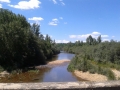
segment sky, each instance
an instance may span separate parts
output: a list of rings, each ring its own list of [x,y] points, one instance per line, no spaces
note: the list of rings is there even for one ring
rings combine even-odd
[[[29,23],[35,23],[40,24],[40,31],[44,36],[47,34],[54,40],[58,43],[68,43],[69,41],[74,42],[78,40],[83,41],[85,42],[86,38],[90,35],[92,35],[93,38],[97,38],[100,34],[102,38],[102,41],[109,41],[112,39],[117,40],[115,41],[120,41],[120,36],[119,38],[120,32],[120,0],[0,0],[0,8],[8,9],[17,14],[21,14],[25,16]]]

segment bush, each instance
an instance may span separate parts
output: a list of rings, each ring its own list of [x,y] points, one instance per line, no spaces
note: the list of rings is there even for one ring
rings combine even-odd
[[[84,72],[88,71],[93,74],[96,73],[104,75],[108,77],[108,80],[115,80],[115,77],[113,73],[109,68],[105,67],[102,66],[105,66],[94,61],[87,60],[84,56],[82,59],[79,55],[79,57],[77,56],[74,58],[73,59],[68,66],[68,70],[70,71],[74,71],[76,69],[80,70],[78,71],[83,71]]]
[[[106,77],[107,76],[109,80],[115,80],[116,79],[114,74],[110,69],[109,71],[108,69],[107,73]]]

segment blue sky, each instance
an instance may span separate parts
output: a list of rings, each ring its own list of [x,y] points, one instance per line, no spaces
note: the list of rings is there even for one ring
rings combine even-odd
[[[81,40],[85,41],[87,36],[91,35],[95,38],[97,38],[100,34],[102,37],[102,41],[114,39],[115,40],[120,41],[120,36],[119,38],[120,30],[120,0],[0,0],[0,8],[3,8],[11,10],[15,13],[18,14],[18,13],[24,15],[31,24],[35,22],[41,25],[40,32],[44,35],[48,34],[49,35],[50,35],[52,39],[55,39],[57,43],[62,42],[62,43],[66,43],[70,41],[74,42],[77,40]]]

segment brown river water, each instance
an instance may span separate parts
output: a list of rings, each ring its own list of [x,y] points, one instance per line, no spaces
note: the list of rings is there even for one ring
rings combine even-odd
[[[67,62],[61,65],[57,65],[53,67],[49,67],[39,68],[38,70],[34,71],[27,72],[19,74],[14,74],[16,75],[9,76],[5,78],[0,78],[0,82],[6,82],[15,83],[22,82],[20,83],[25,82],[69,82],[80,81],[84,81],[84,80],[77,77],[72,73],[67,71],[67,67],[69,63],[70,62]],[[74,54],[66,53],[63,52],[53,57],[52,60],[67,60],[65,59],[70,60],[75,56]]]

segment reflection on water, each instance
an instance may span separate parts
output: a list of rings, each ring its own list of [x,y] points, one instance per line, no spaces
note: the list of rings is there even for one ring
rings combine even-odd
[[[72,73],[67,71],[67,67],[69,63],[70,62],[66,63],[65,63],[61,65],[59,65],[50,69],[48,69],[50,70],[46,72],[45,70],[44,75],[44,77],[43,75],[42,82],[67,82],[71,81],[69,82],[76,81],[82,81],[82,79],[75,77],[73,73],[72,75]],[[59,54],[54,58],[51,60],[63,60],[67,59],[71,60],[75,55],[74,54],[66,53],[63,52]],[[41,80],[39,80],[40,81],[41,83]]]
[[[62,52],[62,53],[59,54],[54,56],[53,57],[50,61],[58,60],[62,60],[66,59],[71,60],[75,55],[74,54]]]
[[[67,67],[69,63],[70,62],[67,62],[61,65],[57,65],[53,67],[49,67],[39,68],[39,72],[38,73],[32,72],[27,72],[19,74],[19,75],[17,74],[10,77],[5,78],[1,79],[0,78],[0,82],[14,82],[12,83],[19,82],[67,82],[72,81],[70,82],[75,81],[83,81],[82,79],[75,77],[73,73],[67,71]],[[63,52],[61,53],[56,56],[54,56],[52,60],[63,60],[67,59],[71,60],[75,55],[74,54],[66,53]]]
[[[64,65],[56,67],[55,67],[50,70],[50,71],[45,73],[43,78],[43,82],[64,82],[73,81],[77,81],[77,80],[74,76],[73,77],[71,73],[67,71],[67,68],[68,64],[66,65],[62,66]]]
[[[66,53],[63,52],[63,53],[58,54],[57,60],[69,59],[70,61],[75,55],[74,54]]]

